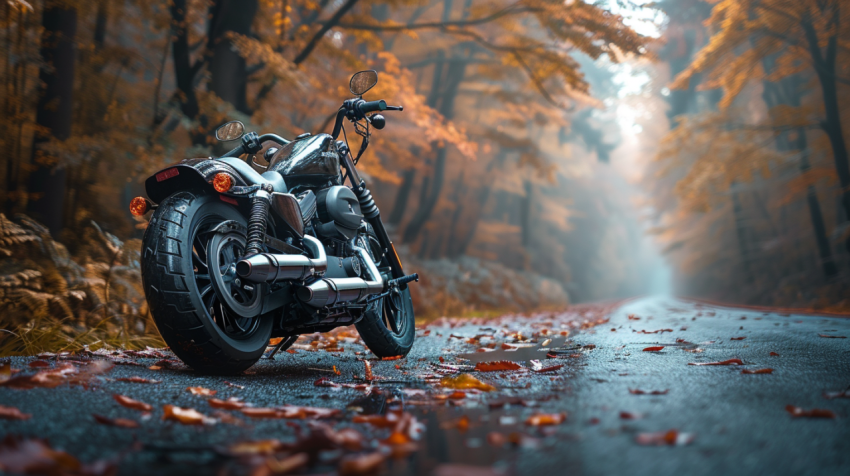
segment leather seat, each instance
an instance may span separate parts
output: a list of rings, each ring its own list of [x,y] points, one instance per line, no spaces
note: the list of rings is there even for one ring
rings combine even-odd
[[[271,184],[274,192],[283,193],[287,192],[287,186],[283,178],[278,172],[272,171],[267,171],[261,175],[243,160],[235,157],[227,157],[219,159],[234,168],[246,182],[252,185],[265,184]]]

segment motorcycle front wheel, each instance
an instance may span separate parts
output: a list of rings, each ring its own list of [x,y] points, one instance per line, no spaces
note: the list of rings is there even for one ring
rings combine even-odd
[[[235,275],[235,261],[244,254],[244,237],[232,236],[224,237],[210,230],[223,221],[234,220],[243,225],[247,222],[236,208],[221,201],[217,196],[202,193],[178,192],[162,202],[153,215],[143,239],[142,278],[150,310],[161,336],[179,358],[196,371],[214,374],[238,374],[250,367],[259,360],[267,346],[274,320],[257,312],[257,302],[261,307],[263,287],[241,284]],[[232,309],[243,309],[241,315]],[[223,303],[219,293],[226,297]]]

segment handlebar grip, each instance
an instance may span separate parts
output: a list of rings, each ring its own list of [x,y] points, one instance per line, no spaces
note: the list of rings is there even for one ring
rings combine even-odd
[[[383,111],[387,109],[387,103],[383,100],[379,100],[375,101],[372,101],[360,103],[358,107],[361,112],[365,114],[365,113],[379,111]]]

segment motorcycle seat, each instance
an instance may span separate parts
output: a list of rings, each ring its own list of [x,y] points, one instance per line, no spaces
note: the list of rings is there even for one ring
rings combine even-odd
[[[243,160],[235,157],[225,157],[218,160],[226,163],[237,171],[246,182],[251,185],[259,185],[270,184],[273,188],[273,192],[284,193],[288,192],[287,186],[281,174],[275,171],[268,171],[262,174],[257,172]]]

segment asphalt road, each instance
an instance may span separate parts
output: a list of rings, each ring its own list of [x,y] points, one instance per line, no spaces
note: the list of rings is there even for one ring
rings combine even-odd
[[[229,377],[200,376],[184,368],[149,370],[155,359],[135,359],[140,365],[119,365],[87,384],[20,390],[0,386],[0,403],[33,416],[25,421],[0,420],[0,434],[42,438],[86,462],[105,459],[116,461],[120,474],[250,474],[259,463],[232,457],[226,449],[239,442],[264,439],[292,442],[312,424],[305,419],[253,419],[234,411],[215,412],[202,397],[185,391],[190,386],[217,390],[216,398],[238,397],[256,407],[295,405],[341,409],[341,414],[320,421],[335,429],[352,428],[366,436],[363,452],[378,451],[389,430],[351,421],[359,414],[381,414],[399,404],[425,426],[409,455],[385,460],[380,474],[405,475],[577,474],[582,475],[641,474],[771,474],[850,474],[850,398],[825,398],[824,393],[845,391],[850,385],[850,319],[787,314],[713,306],[661,297],[636,299],[614,307],[590,307],[526,317],[509,316],[491,321],[442,321],[421,329],[412,354],[402,361],[371,361],[374,379],[368,389],[352,388],[366,377],[364,359],[373,358],[352,338],[339,337],[343,352],[325,352],[326,339],[314,346],[300,341],[295,350],[254,366],[245,376]],[[488,392],[467,391],[463,400],[440,400],[454,391],[440,387],[438,378],[466,373],[468,368],[450,366],[511,359],[525,369],[470,373],[496,388]],[[214,425],[188,426],[162,419],[164,403],[194,409],[219,419]],[[334,473],[345,450],[322,451],[318,460],[297,471],[314,474]],[[153,405],[149,415],[117,405],[112,394],[121,394]],[[140,421],[139,429],[117,428],[96,423],[91,414]],[[785,407],[832,410],[836,418],[793,417]],[[527,425],[529,416],[566,413],[565,422],[550,426]],[[676,430],[657,446],[644,444],[650,433]],[[162,381],[157,384],[139,384],[115,380],[133,375]],[[11,367],[33,372],[27,365],[35,358],[12,358]],[[724,361],[739,358],[744,365],[702,366],[688,364]],[[533,358],[544,367],[564,365],[549,372],[533,373]],[[350,387],[314,385],[321,377]],[[524,344],[520,349],[502,350],[502,343]],[[772,368],[772,373],[743,374],[742,371]],[[490,345],[492,352],[475,352]],[[610,320],[590,328],[607,316]]]

